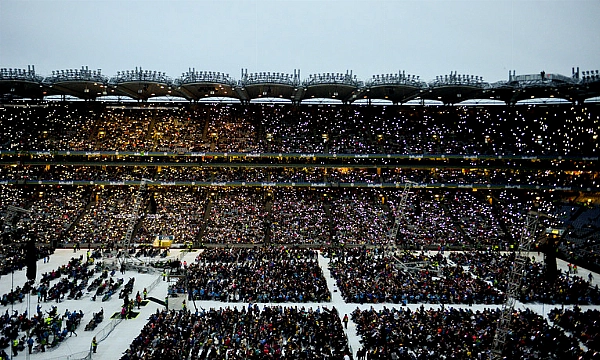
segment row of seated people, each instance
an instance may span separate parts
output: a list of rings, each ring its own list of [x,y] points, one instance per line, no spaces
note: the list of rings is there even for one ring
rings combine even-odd
[[[512,314],[509,331],[505,342],[501,348],[495,349],[493,341],[496,334],[498,319],[502,310],[494,309],[477,310],[456,308],[426,309],[422,306],[414,311],[409,308],[390,308],[362,310],[357,308],[351,315],[354,322],[363,347],[361,351],[368,355],[367,359],[488,359],[495,357],[492,351],[500,349],[502,358],[509,359],[595,359],[599,358],[596,350],[582,348],[577,339],[570,334],[568,329],[553,326],[542,316],[528,309],[516,311]]]
[[[8,181],[35,184],[39,181],[82,182],[86,186],[88,181],[105,182],[139,181],[143,178],[154,179],[158,182],[232,183],[287,183],[291,185],[301,183],[360,184],[403,184],[409,181],[426,184],[518,186],[561,187],[591,189],[598,189],[599,184],[594,170],[575,174],[557,171],[535,170],[525,171],[500,169],[496,170],[431,169],[373,168],[367,169],[327,168],[287,168],[279,167],[273,168],[251,167],[190,167],[156,166],[113,166],[102,168],[88,166],[62,165],[34,166],[25,165],[14,167],[10,166],[0,167],[0,178]]]
[[[569,332],[580,341],[589,349],[597,352],[600,351],[600,312],[596,309],[590,309],[583,311],[579,306],[575,306],[572,308],[555,308],[550,311],[548,315],[550,321]]]
[[[483,280],[474,277],[460,268],[444,266],[444,257],[439,254],[433,257],[422,255],[406,256],[401,260],[401,264],[406,264],[407,268],[397,264],[392,252],[386,253],[378,249],[368,249],[360,247],[355,248],[339,249],[331,252],[330,270],[345,301],[351,303],[382,303],[386,302],[398,304],[416,303],[493,304],[501,304],[504,300],[502,294]],[[414,263],[428,262],[429,266],[412,269]]]
[[[5,275],[17,270],[23,270],[26,266],[26,253],[21,246],[0,246],[0,275]],[[46,258],[54,253],[54,249],[50,246],[43,244],[37,246],[36,256],[38,260]]]
[[[93,276],[98,267],[92,266],[92,262],[80,255],[78,258],[71,258],[69,262],[50,272],[43,274],[34,292],[38,297],[38,303],[49,302],[53,301],[60,302],[66,299],[81,299],[89,281]]]
[[[389,251],[387,255],[378,249],[368,249],[361,247],[340,249],[331,254],[331,273],[346,302],[363,303],[388,303],[495,304],[504,304],[510,272],[508,270],[514,260],[514,253],[503,254],[496,251],[436,253],[432,255],[426,253],[416,254],[404,251],[401,256],[396,256]],[[549,277],[543,264],[528,260],[517,300],[526,303],[574,304],[600,304],[600,290],[589,281],[576,275],[560,272],[554,277]]]
[[[198,256],[195,263],[188,266],[185,278],[179,279],[176,284],[172,286],[172,291],[181,292],[187,290],[189,299],[230,301],[235,302],[320,302],[329,301],[331,297],[322,271],[319,265],[314,251],[296,248],[276,248],[258,247],[253,249],[235,248],[227,250],[230,256],[218,258],[216,262],[209,262],[204,259],[215,259],[215,252],[221,250],[207,250]],[[236,261],[219,261],[224,259]]]
[[[121,187],[116,188],[109,188],[99,189],[94,195],[92,201],[77,223],[69,232],[69,238],[70,242],[79,243],[99,243],[112,244],[122,241],[125,235],[134,207],[137,188]],[[147,204],[147,198],[144,203],[140,205],[143,210]]]
[[[206,192],[199,189],[174,188],[167,191],[159,191],[151,193],[150,207],[156,207],[140,219],[140,225],[133,241],[137,243],[152,243],[157,234],[167,234],[174,237],[179,243],[192,242],[196,242],[204,223],[204,214],[206,198]]]
[[[76,331],[79,326],[84,315],[82,310],[72,312],[67,309],[64,314],[59,314],[56,307],[52,307],[45,315],[41,310],[31,318],[31,327],[29,331],[30,335],[35,341],[34,345],[37,351],[45,352],[45,348],[53,348],[59,346],[66,338],[76,334]]]
[[[408,197],[404,208],[400,208],[401,192],[387,189],[295,189],[229,188],[215,189],[154,187],[144,194],[139,214],[141,226],[134,241],[142,243],[149,242],[157,235],[175,235],[179,242],[202,240],[209,243],[256,243],[265,241],[265,233],[269,233],[269,241],[277,243],[324,243],[333,240],[350,244],[381,244],[388,241],[388,232],[395,220],[400,222],[398,238],[400,242],[411,246],[448,245],[496,245],[519,237],[524,227],[526,211],[537,208],[547,214],[556,215],[563,206],[561,196],[548,192],[531,195],[518,191],[491,191],[479,193],[462,190],[444,190],[414,189]],[[73,243],[113,243],[121,241],[130,222],[138,187],[115,186],[111,187],[76,187],[60,186],[3,186],[0,190],[0,208],[15,204],[27,207],[34,213],[19,216],[17,227],[34,233],[43,244],[58,238]],[[559,228],[569,224],[564,219],[554,218],[542,225]],[[585,217],[597,210],[593,207],[579,215]],[[593,224],[600,222],[597,215],[588,219]]]
[[[558,270],[552,277],[544,264],[528,259],[525,265],[525,270],[518,300],[527,303],[531,302],[540,303],[563,304],[600,304],[600,291],[596,285],[592,286],[592,278],[584,279],[583,277]],[[461,253],[453,252],[448,255],[455,265],[468,269],[475,277],[482,279],[505,292],[510,268],[515,256],[514,253],[503,254],[487,251]]]
[[[236,307],[200,309],[195,312],[185,311],[156,311],[132,342],[120,360],[128,360],[189,359],[276,359],[342,359],[344,355],[350,353],[347,338],[343,330],[338,311],[334,307],[330,309],[326,307],[318,308],[268,306],[260,307],[251,304],[240,308]]]
[[[205,228],[204,238],[207,243],[260,243],[264,241],[264,222],[266,215],[266,211],[264,206],[265,200],[265,194],[261,191],[254,190],[256,189],[236,188],[221,190],[213,196],[207,208],[208,216]]]
[[[23,302],[27,295],[32,293],[38,295],[38,302],[56,299],[58,301],[66,295],[70,298],[76,298],[82,287],[83,282],[77,285],[77,280],[85,281],[91,274],[87,268],[87,264],[82,264],[83,256],[78,259],[73,258],[66,264],[60,266],[56,269],[42,274],[37,286],[34,280],[27,280],[23,286],[17,286],[8,292],[1,295],[0,300],[0,304],[4,306],[18,302]],[[41,247],[38,252],[45,257],[50,255],[45,253],[47,247]],[[62,275],[67,276],[67,279],[62,279],[51,286],[49,284],[55,280],[60,279]],[[24,255],[20,255],[24,258],[20,260],[25,264]],[[19,270],[18,266],[12,270]],[[68,278],[72,279],[70,282]]]
[[[566,248],[566,253],[573,252],[575,262],[582,252],[589,254],[588,263],[597,263],[600,259],[592,251],[597,243],[592,236],[600,223],[597,208],[592,206],[582,207],[556,193],[544,192],[533,194],[510,190],[478,192],[451,190],[412,189],[404,208],[400,209],[401,194],[398,190],[376,189],[229,188],[212,189],[153,187],[145,194],[140,213],[140,227],[134,242],[148,243],[157,235],[175,235],[177,242],[198,241],[209,243],[291,243],[324,244],[335,242],[350,244],[384,244],[389,242],[388,232],[395,221],[399,221],[398,243],[412,248],[424,246],[498,246],[505,250],[522,235],[528,210],[539,209],[542,213],[552,215],[552,219],[542,219],[538,229],[541,233],[547,228],[568,228],[577,225],[582,234],[591,234],[574,249]],[[69,243],[115,244],[122,240],[131,218],[137,187],[83,187],[38,185],[26,186],[13,185],[0,187],[0,210],[12,205],[32,210],[32,214],[18,214],[15,223],[24,233],[35,233],[40,243],[50,243],[54,240]],[[11,257],[16,254],[3,247],[5,261],[0,267],[10,269],[24,265],[23,258],[14,262]],[[149,197],[154,197],[155,213],[149,213]],[[575,229],[567,240],[574,246]],[[565,209],[569,210],[568,215],[559,213]]]
[[[417,154],[428,153],[518,155],[598,155],[598,146],[590,147],[598,133],[597,124],[600,114],[594,105],[574,106],[568,105],[549,107],[524,106],[514,107],[373,107],[339,106],[314,107],[310,106],[290,107],[219,105],[176,108],[168,110],[144,109],[112,109],[99,104],[72,104],[50,103],[45,107],[5,107],[0,115],[3,130],[0,134],[0,145],[3,149],[18,150],[112,150],[133,151],[172,150],[234,152],[280,152],[391,153]]]
[[[0,319],[0,325],[1,329],[0,338],[0,348],[7,348],[11,344],[13,356],[17,356],[19,351],[25,350],[25,345],[31,343],[32,351],[34,347],[36,352],[45,352],[47,348],[54,348],[59,346],[66,338],[76,334],[76,330],[79,326],[84,314],[81,310],[72,312],[67,309],[63,314],[58,313],[57,307],[53,306],[45,313],[39,305],[37,311],[33,316],[29,316],[26,311],[20,314],[15,310],[11,316],[8,309]],[[14,346],[14,340],[18,340],[18,346]]]

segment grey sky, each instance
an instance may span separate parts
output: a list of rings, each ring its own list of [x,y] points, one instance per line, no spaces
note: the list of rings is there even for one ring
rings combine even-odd
[[[250,72],[263,71],[292,72],[295,67],[301,69],[303,78],[318,72],[344,72],[349,68],[363,81],[374,74],[389,73],[402,70],[428,80],[451,71],[480,75],[490,82],[507,79],[508,69],[514,69],[520,74],[540,72],[570,74],[572,65],[587,70],[600,68],[600,0],[536,1],[460,1],[454,0],[286,1],[250,0],[186,1],[96,0],[62,1],[0,0],[0,67],[25,67],[34,64],[38,73],[46,75],[57,69],[78,68],[87,64],[91,69],[102,68],[105,75],[113,76],[119,70],[127,70],[139,66],[151,70],[165,71],[169,76],[178,77],[191,66],[199,70],[222,71],[239,80],[242,66]]]

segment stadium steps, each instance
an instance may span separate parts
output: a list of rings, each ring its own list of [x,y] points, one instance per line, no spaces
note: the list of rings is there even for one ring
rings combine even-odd
[[[492,193],[491,192],[492,200],[493,200],[491,204],[491,212],[494,217],[498,220],[498,223],[504,235],[504,239],[507,240],[510,235],[510,233],[504,221],[502,221],[502,216],[499,215],[503,212],[500,211],[502,210],[498,208],[498,203],[502,200],[500,200]]]
[[[464,231],[464,229],[459,221],[453,214],[448,207],[447,204],[442,201],[441,206],[447,215],[452,221],[452,222],[455,226],[460,232],[469,244],[473,241],[472,240],[468,234]]]
[[[264,210],[266,213],[266,217],[265,217],[263,233],[264,241],[265,244],[271,243],[271,232],[272,216],[273,200],[268,198],[265,202],[264,206]]]
[[[203,216],[202,225],[200,229],[196,238],[197,243],[202,243],[203,241],[204,235],[208,221],[209,220],[212,207],[212,201],[213,200],[209,199],[206,203]]]
[[[156,121],[156,116],[152,116],[151,119],[151,120],[148,126],[147,132],[145,138],[145,140],[152,140],[155,126],[157,119]]]
[[[143,222],[141,216],[137,221],[134,227],[131,237],[131,241],[132,243],[137,241],[140,239],[136,240],[136,238],[137,234]],[[139,213],[141,214],[147,214],[150,206],[150,202],[148,200],[148,202],[144,208],[141,210],[144,210]]]
[[[102,116],[100,115],[94,120],[92,128],[87,139],[90,144],[97,144],[98,137],[98,133],[100,129],[103,125],[102,120]]]
[[[586,208],[583,206],[579,206],[578,210],[574,213],[573,214],[568,221],[569,223],[573,223],[578,217],[586,211]]]
[[[332,241],[335,237],[336,233],[335,232],[335,228],[332,217],[332,206],[331,204],[328,200],[327,202],[323,202],[323,207],[325,215],[326,221],[328,225],[329,241]]]
[[[95,203],[96,205],[96,201],[92,198],[93,194],[89,194],[91,199],[86,205],[84,209],[71,224],[68,229],[64,232],[63,238],[68,238],[70,234],[77,226],[81,219],[90,209]]]
[[[202,142],[205,143],[206,143],[207,139],[207,136],[209,128],[209,122],[207,118],[205,122],[204,121],[204,126],[202,134]]]
[[[600,228],[595,228],[590,231],[586,233],[581,237],[586,240],[593,238],[596,234],[600,233]]]

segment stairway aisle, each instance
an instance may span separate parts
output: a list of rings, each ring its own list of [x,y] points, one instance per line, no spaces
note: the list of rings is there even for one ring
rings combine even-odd
[[[331,293],[331,301],[338,311],[341,321],[346,313],[350,319],[352,317],[350,313],[356,306],[356,304],[346,304],[338,288],[335,280],[331,275],[329,268],[330,259],[323,256],[319,250],[318,255],[318,262],[323,272],[329,289]],[[356,360],[356,351],[361,347],[359,340],[361,338],[357,335],[355,322],[350,320],[348,326],[345,330],[350,348]],[[344,304],[343,306],[339,306],[339,304]]]

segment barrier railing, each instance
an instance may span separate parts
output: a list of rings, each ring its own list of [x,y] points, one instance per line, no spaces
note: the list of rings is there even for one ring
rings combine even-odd
[[[123,319],[119,318],[118,319],[114,319],[109,322],[106,326],[99,331],[97,332],[95,336],[98,342],[101,342],[107,338],[114,329],[115,327],[121,323]]]
[[[88,360],[92,359],[92,353],[91,349],[89,350],[75,353],[68,355],[64,355],[46,359],[49,360]],[[29,359],[29,353],[27,358]]]

